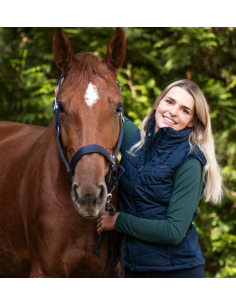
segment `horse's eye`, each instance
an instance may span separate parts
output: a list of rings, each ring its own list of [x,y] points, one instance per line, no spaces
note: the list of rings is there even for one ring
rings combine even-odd
[[[116,109],[115,114],[122,113],[123,111],[123,105],[121,104],[119,105],[118,105]]]
[[[58,104],[58,108],[60,113],[65,113],[65,110],[63,106],[61,105],[63,104]]]

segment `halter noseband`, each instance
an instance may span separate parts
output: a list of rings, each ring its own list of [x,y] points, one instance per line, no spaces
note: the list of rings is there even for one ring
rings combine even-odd
[[[54,112],[55,118],[55,127],[57,131],[57,137],[58,149],[62,160],[67,170],[67,172],[70,178],[71,184],[73,181],[74,169],[80,158],[86,154],[95,153],[100,153],[109,161],[110,165],[109,171],[105,178],[106,183],[108,191],[106,209],[108,212],[113,213],[115,212],[115,209],[110,203],[112,197],[112,193],[117,186],[118,180],[125,170],[120,165],[117,169],[116,160],[117,156],[120,150],[121,145],[123,136],[123,125],[124,121],[121,112],[119,116],[120,131],[118,140],[114,154],[112,155],[103,147],[97,144],[89,145],[83,147],[78,150],[73,156],[69,165],[68,164],[64,156],[63,151],[61,145],[61,130],[59,120],[59,110],[57,102],[57,99],[61,85],[62,77],[63,79],[63,74],[62,74],[59,81],[58,87],[58,91],[57,95],[54,100],[53,105]],[[119,84],[117,80],[117,84],[121,91],[121,88]]]

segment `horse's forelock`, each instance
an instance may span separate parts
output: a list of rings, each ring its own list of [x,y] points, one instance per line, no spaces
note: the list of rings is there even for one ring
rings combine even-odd
[[[91,53],[79,53],[75,56],[76,60],[73,63],[73,64],[66,78],[68,82],[69,83],[79,87],[85,89],[88,83],[89,82],[95,77],[93,76],[98,76],[104,78],[106,78],[107,70],[106,72],[106,67],[103,63],[103,60],[100,58]]]

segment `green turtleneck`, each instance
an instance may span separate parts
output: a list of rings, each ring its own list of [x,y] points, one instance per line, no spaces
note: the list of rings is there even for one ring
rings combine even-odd
[[[201,196],[201,192],[203,184],[202,175],[202,168],[200,162],[195,159],[188,159],[178,168],[174,176],[174,185],[167,212],[166,219],[162,220],[152,220],[136,217],[122,212],[117,218],[115,226],[117,231],[150,243],[163,244],[170,244],[175,245],[181,242],[184,237],[191,222],[194,213],[198,205]],[[121,154],[130,139],[138,129],[138,127],[128,119],[125,117],[123,142],[121,148]]]

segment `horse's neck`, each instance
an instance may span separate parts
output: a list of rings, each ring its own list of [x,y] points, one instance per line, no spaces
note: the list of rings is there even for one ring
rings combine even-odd
[[[54,121],[52,121],[49,126],[45,129],[44,133],[41,135],[37,141],[36,150],[38,149],[42,153],[38,153],[38,156],[42,165],[43,170],[49,172],[51,177],[52,175],[57,181],[61,179],[65,180],[68,176],[65,166],[61,159],[58,148],[57,141],[57,132],[55,128],[54,127]]]
[[[42,134],[37,140],[36,142],[38,147],[39,147],[43,154],[43,156],[50,154],[54,155],[56,158],[55,153],[57,150],[57,133],[54,127],[54,121],[52,121]]]

